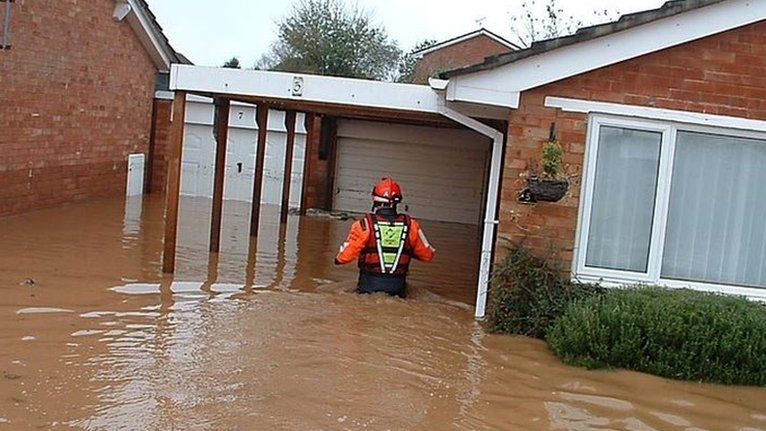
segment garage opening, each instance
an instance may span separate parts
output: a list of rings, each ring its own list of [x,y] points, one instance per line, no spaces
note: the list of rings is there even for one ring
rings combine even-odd
[[[418,219],[479,225],[483,214],[483,203],[485,199],[485,183],[490,147],[488,139],[470,130],[396,124],[391,123],[353,120],[340,120],[338,124],[335,181],[335,194],[332,209],[343,211],[364,212],[369,210],[371,186],[384,177],[393,177],[402,185],[405,194],[404,209]]]
[[[470,130],[455,128],[399,124],[392,122],[339,119],[337,123],[337,144],[335,150],[333,211],[360,213],[370,211],[370,189],[383,177],[394,177],[402,186],[405,197],[400,209],[420,220],[429,240],[437,249],[437,259],[426,265],[414,265],[409,276],[412,285],[422,287],[445,297],[471,303],[474,297],[478,274],[481,244],[481,223],[483,219],[490,146],[489,139]]]

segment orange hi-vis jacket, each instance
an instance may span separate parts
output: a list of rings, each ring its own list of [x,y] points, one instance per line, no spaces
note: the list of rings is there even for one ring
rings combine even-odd
[[[428,263],[434,258],[435,250],[429,243],[417,221],[409,216],[398,214],[394,219],[375,214],[366,214],[364,219],[356,221],[352,226],[347,239],[341,247],[336,259],[336,264],[346,264],[358,260],[361,271],[374,274],[381,274],[406,275],[411,257]],[[386,240],[380,236],[385,236],[388,231],[393,234],[395,230],[398,239],[401,234],[404,242],[396,253],[395,248],[386,249]],[[396,231],[396,225],[401,228]]]

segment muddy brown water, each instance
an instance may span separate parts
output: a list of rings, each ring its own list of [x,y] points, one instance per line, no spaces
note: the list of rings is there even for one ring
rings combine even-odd
[[[339,430],[766,430],[766,390],[684,383],[623,371],[591,372],[562,365],[540,341],[486,334],[472,318],[477,236],[476,228],[424,222],[439,255],[432,266],[415,264],[412,276],[413,298],[404,300],[348,293],[356,275],[354,267],[335,268],[330,261],[350,222],[292,216],[286,229],[279,229],[274,208],[264,208],[264,223],[257,241],[249,242],[247,205],[226,202],[222,254],[211,260],[206,252],[209,199],[183,199],[176,275],[173,279],[160,275],[162,202],[154,196],[143,201],[101,200],[0,219],[0,429],[173,430],[180,429]]]

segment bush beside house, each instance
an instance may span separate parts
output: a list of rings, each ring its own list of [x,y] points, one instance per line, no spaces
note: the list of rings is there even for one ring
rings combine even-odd
[[[534,256],[526,247],[514,245],[510,249],[505,259],[496,266],[493,272],[493,286],[489,309],[489,328],[492,332],[521,335],[537,338],[545,339],[549,328],[553,323],[566,309],[571,302],[600,293],[604,290],[596,285],[573,283],[562,276],[562,269],[559,262]]]
[[[671,378],[729,384],[756,385],[766,386],[766,307],[743,298],[726,296],[689,290],[669,290],[653,286],[614,290],[604,295],[592,297],[571,305],[549,330],[547,339],[554,352],[568,364],[592,368],[625,368]]]
[[[555,354],[568,364],[590,368],[624,368],[676,379],[733,384],[766,386],[766,307],[746,299],[688,290],[672,290],[656,287],[634,287],[626,289],[605,289],[595,285],[570,282],[555,260],[537,257],[522,246],[513,246],[504,260],[495,266],[490,302],[488,327],[491,332],[523,335],[547,340]]]

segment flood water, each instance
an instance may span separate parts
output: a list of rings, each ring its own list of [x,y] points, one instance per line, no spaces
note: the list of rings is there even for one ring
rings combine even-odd
[[[315,217],[292,217],[284,230],[275,222],[277,209],[265,207],[258,241],[248,240],[248,205],[226,202],[221,255],[209,259],[207,251],[209,199],[182,200],[176,277],[161,276],[162,202],[155,196],[142,201],[101,200],[0,219],[0,429],[173,430],[449,430],[766,430],[766,390],[682,383],[624,371],[591,372],[562,365],[540,341],[485,334],[472,317],[477,241],[477,228],[425,222],[424,226],[439,253],[434,265],[414,264],[411,300],[349,294],[356,275],[354,266],[335,268],[331,261],[351,222]]]

